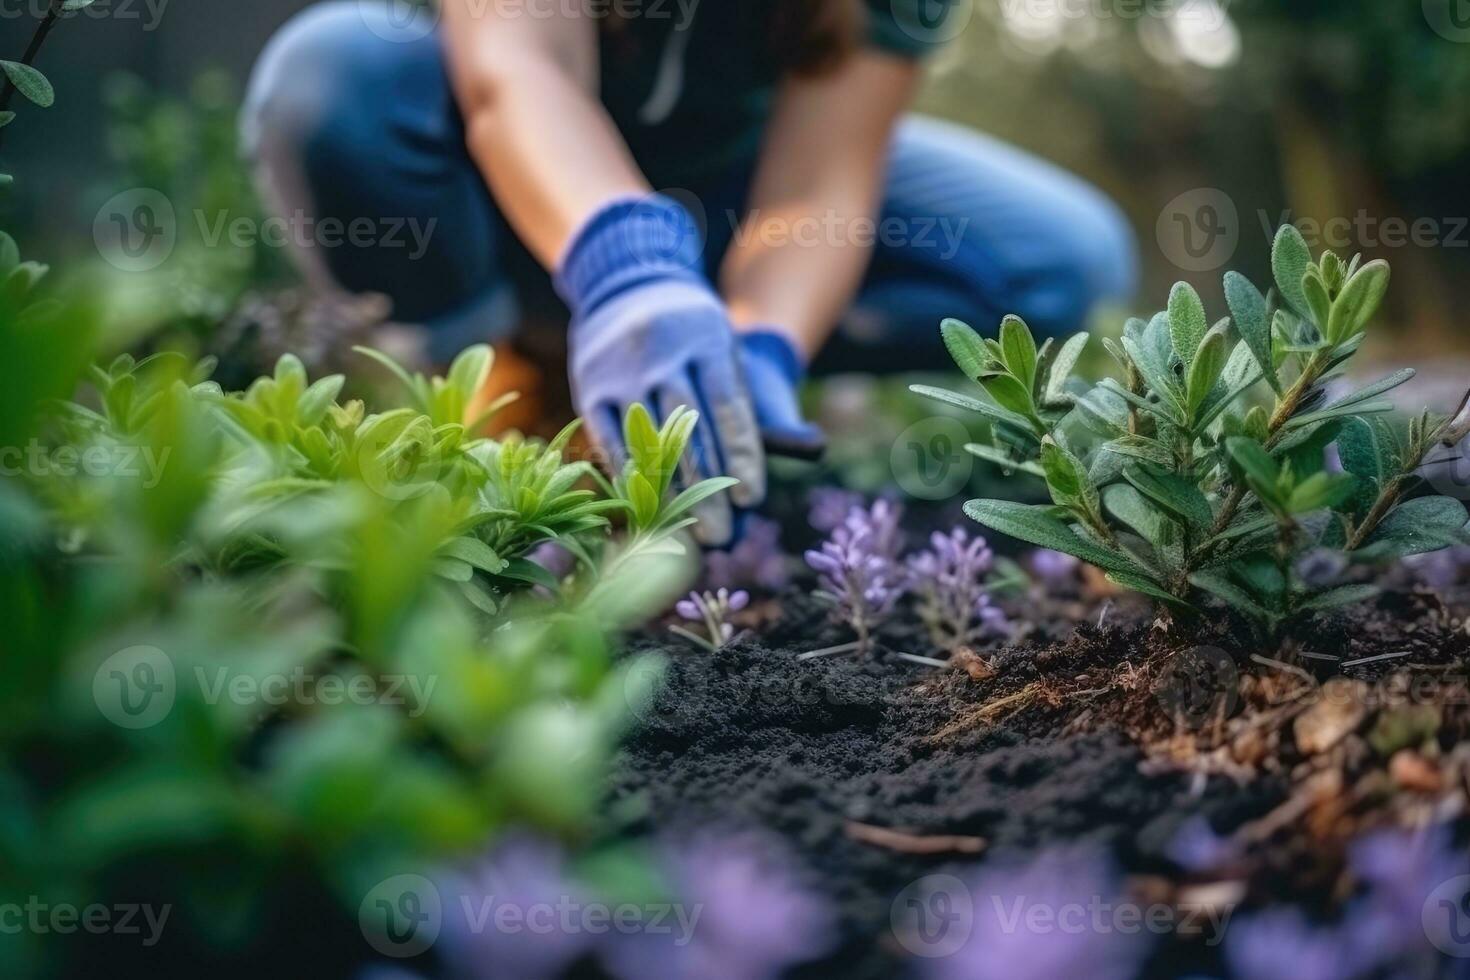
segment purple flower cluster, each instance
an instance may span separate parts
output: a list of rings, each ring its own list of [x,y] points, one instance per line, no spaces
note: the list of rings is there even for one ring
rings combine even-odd
[[[820,533],[830,534],[844,522],[853,509],[864,507],[864,497],[859,493],[832,486],[821,486],[811,490],[808,496],[809,509],[808,521],[812,528]]]
[[[880,499],[871,508],[853,507],[820,548],[807,551],[805,557],[808,564],[819,576],[820,596],[833,604],[834,616],[851,627],[857,635],[857,650],[861,655],[867,652],[873,627],[890,611],[905,589],[905,575],[897,559],[902,543],[899,527],[901,512],[897,505]]]
[[[1443,589],[1457,584],[1470,566],[1470,546],[1454,545],[1434,552],[1410,556],[1402,561],[1420,583],[1435,589]]]
[[[940,956],[931,949],[920,965],[926,980],[1051,980],[1062,977],[1086,977],[1101,980],[1129,980],[1137,976],[1151,949],[1152,937],[1146,930],[1122,930],[1093,917],[1091,909],[1116,907],[1123,896],[1123,883],[1113,862],[1100,850],[1078,844],[1049,850],[1027,863],[987,866],[965,883],[970,929],[956,949]],[[955,908],[955,896],[948,896],[947,908],[933,908],[934,915],[964,915],[966,910]],[[933,941],[932,922],[927,933],[920,931],[906,943]]]
[[[930,548],[911,556],[907,562],[908,584],[919,600],[918,612],[937,648],[950,652],[975,644],[987,636],[1003,636],[1009,634],[1010,626],[1003,612],[992,603],[985,582],[993,567],[993,554],[982,536],[971,537],[963,527],[957,527],[947,534],[936,532],[930,537]]]
[[[485,861],[465,873],[441,877],[436,884],[443,912],[439,943],[445,980],[548,980],[561,976],[584,958],[595,957],[607,974],[620,980],[695,980],[716,976],[733,980],[774,980],[792,966],[830,952],[835,936],[835,919],[828,905],[793,875],[794,862],[779,843],[761,835],[712,833],[660,846],[657,869],[673,888],[668,903],[633,905],[605,899],[574,881],[562,850],[535,837],[515,836],[500,844]]]
[[[1080,564],[1078,559],[1065,553],[1049,549],[1038,549],[1031,554],[1029,563],[1033,575],[1045,586],[1052,588],[1070,585],[1075,581]]]
[[[1348,868],[1363,890],[1347,904],[1341,921],[1334,924],[1313,924],[1296,908],[1271,908],[1233,924],[1224,949],[1233,977],[1239,980],[1330,980],[1341,977],[1378,976],[1437,976],[1440,950],[1470,953],[1470,943],[1463,938],[1463,910],[1453,906],[1465,897],[1458,880],[1470,871],[1470,855],[1455,847],[1446,826],[1417,831],[1389,830],[1376,832],[1356,841],[1349,849]],[[1448,889],[1450,906],[1440,915],[1439,896]]]
[[[686,621],[699,624],[706,630],[702,635],[679,625],[670,626],[671,631],[690,640],[712,652],[719,650],[734,638],[734,625],[727,621],[729,614],[742,610],[748,606],[751,597],[747,592],[738,590],[733,593],[723,587],[714,592],[693,592],[675,605],[675,611]]]
[[[739,542],[727,551],[711,551],[705,556],[704,587],[709,590],[757,589],[777,593],[789,584],[791,574],[787,556],[781,545],[781,529],[777,522],[754,514],[746,515],[744,533]]]
[[[664,848],[661,866],[683,905],[691,912],[698,911],[691,937],[643,933],[621,936],[605,959],[614,975],[627,980],[656,977],[662,980],[702,980],[716,976],[725,980],[774,980],[796,964],[822,956],[831,950],[835,939],[835,919],[829,905],[792,875],[793,858],[779,842],[764,835],[709,833]]]

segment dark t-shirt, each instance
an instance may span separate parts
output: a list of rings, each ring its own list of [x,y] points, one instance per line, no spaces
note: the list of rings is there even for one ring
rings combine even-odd
[[[602,32],[602,98],[645,172],[657,187],[682,186],[754,156],[770,109],[779,72],[771,52],[775,5],[788,0],[634,0],[637,14]],[[956,13],[965,0],[865,0],[867,44],[901,57],[918,58],[939,46],[954,30]]]

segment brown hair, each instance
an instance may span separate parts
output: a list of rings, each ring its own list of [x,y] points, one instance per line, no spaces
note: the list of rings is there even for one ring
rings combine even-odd
[[[806,75],[821,74],[838,66],[857,46],[864,13],[857,0],[777,0],[772,34],[773,54],[778,65],[787,70]]]

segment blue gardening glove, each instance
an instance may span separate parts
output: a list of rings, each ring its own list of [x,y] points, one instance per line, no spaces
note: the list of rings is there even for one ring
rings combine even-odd
[[[806,460],[817,460],[826,448],[825,436],[818,427],[804,419],[796,392],[806,373],[801,358],[787,339],[777,332],[761,330],[741,334],[739,338],[742,365],[766,453]]]
[[[626,458],[620,419],[632,403],[642,402],[661,420],[679,404],[695,409],[701,415],[686,462],[685,482],[726,474],[741,481],[729,494],[737,506],[755,507],[764,500],[766,488],[765,460],[755,419],[740,369],[735,338],[726,309],[700,270],[701,241],[697,227],[686,209],[667,197],[653,196],[614,202],[595,214],[575,237],[556,275],[556,288],[573,313],[569,337],[569,369],[574,404],[596,442],[615,459]],[[732,535],[731,508],[725,494],[716,494],[696,508],[698,540],[706,544],[724,544]]]

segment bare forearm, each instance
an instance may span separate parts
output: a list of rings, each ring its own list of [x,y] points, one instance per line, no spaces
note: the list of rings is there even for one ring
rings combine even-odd
[[[873,186],[841,194],[829,189],[779,201],[762,202],[752,209],[739,231],[721,274],[723,292],[737,327],[778,325],[808,359],[821,347],[858,289],[870,258],[875,226],[873,216],[877,206],[877,181]]]
[[[860,54],[831,76],[793,81],[784,88],[768,132],[751,197],[752,205],[720,272],[723,291],[737,325],[775,326],[809,357],[820,348],[857,291],[872,253],[893,125],[908,103],[919,74],[915,65],[875,54]]]
[[[500,207],[521,240],[547,268],[555,267],[577,229],[608,201],[621,196],[646,193],[650,188],[597,96],[595,49],[585,50],[592,40],[579,38],[550,52],[513,33],[520,25],[502,25],[504,33],[493,33],[476,24],[467,39],[449,41],[451,75],[465,120],[467,144]]]

